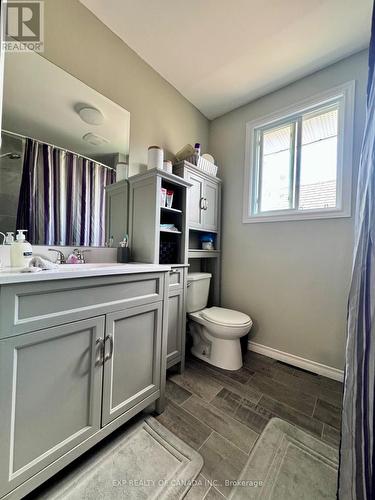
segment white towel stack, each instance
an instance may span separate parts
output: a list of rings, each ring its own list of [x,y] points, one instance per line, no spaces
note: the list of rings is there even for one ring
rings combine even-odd
[[[39,256],[34,256],[30,261],[28,267],[23,268],[20,272],[25,273],[32,273],[39,272],[45,270],[51,270],[55,269],[59,267],[59,265],[52,262],[47,259],[43,258]]]

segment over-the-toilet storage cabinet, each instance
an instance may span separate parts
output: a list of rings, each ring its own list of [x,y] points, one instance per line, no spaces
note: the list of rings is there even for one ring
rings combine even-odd
[[[138,412],[160,397],[164,383],[165,363],[161,358],[166,335],[163,329],[163,311],[169,280],[166,272],[144,274],[84,278],[3,285],[0,289],[0,498],[18,487],[25,488],[13,498],[19,498],[55,473]]]
[[[188,191],[187,210],[188,214],[187,219],[187,253],[191,271],[209,272],[212,276],[210,284],[210,291],[208,305],[220,305],[221,248],[221,193],[222,181],[218,178],[207,173],[191,163],[186,161],[181,161],[174,165],[174,172],[192,185]],[[203,233],[211,233],[214,241],[214,250],[205,250],[201,248],[201,243],[200,238]]]

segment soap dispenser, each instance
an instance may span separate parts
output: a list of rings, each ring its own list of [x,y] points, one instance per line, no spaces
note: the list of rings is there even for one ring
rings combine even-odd
[[[7,245],[12,245],[14,242],[14,233],[12,232],[7,232],[4,240],[4,244]]]
[[[32,247],[30,243],[26,241],[25,235],[24,233],[28,230],[17,230],[16,241],[11,245],[10,250],[10,258],[12,267],[27,267],[32,257]]]

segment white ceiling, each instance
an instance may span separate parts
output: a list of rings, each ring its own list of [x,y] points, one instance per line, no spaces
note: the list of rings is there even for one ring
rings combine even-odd
[[[201,111],[209,118],[213,118],[354,53],[369,45],[372,0],[105,0],[81,0],[94,14]]]

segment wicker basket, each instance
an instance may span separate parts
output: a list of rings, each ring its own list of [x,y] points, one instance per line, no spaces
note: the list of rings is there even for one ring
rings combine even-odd
[[[186,161],[191,163],[199,168],[206,173],[210,175],[215,176],[217,175],[218,166],[202,157],[203,156],[193,155],[187,158],[186,157]]]

